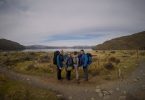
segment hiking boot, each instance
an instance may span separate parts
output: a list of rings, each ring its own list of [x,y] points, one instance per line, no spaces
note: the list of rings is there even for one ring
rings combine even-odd
[[[88,81],[88,79],[84,79],[84,81]]]
[[[80,84],[80,81],[79,80],[75,81],[78,83],[76,84]]]

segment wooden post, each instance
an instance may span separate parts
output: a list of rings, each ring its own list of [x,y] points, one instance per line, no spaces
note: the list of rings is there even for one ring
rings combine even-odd
[[[137,60],[139,57],[139,53],[138,48],[136,51],[137,55]]]
[[[99,57],[98,55],[97,65],[99,69],[100,68]]]

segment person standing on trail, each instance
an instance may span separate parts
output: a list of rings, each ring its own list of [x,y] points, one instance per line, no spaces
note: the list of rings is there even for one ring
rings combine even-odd
[[[53,62],[57,67],[57,79],[60,80],[62,79],[61,73],[62,71],[63,63],[64,59],[62,54],[58,51],[55,51],[54,54]]]
[[[82,58],[80,60],[82,61],[80,61],[83,68],[84,74],[84,80],[87,81],[88,81],[88,69],[89,63],[88,65],[89,59],[87,54],[85,54],[84,50],[82,50],[80,51],[81,55],[80,57]]]
[[[73,62],[74,64],[73,65],[75,69],[76,80],[79,81],[79,73],[78,73],[79,61],[78,54],[75,50],[73,58]]]
[[[71,54],[69,53],[68,52],[68,56],[66,60],[66,76],[67,80],[70,80],[71,78],[71,72],[73,69],[73,58]]]

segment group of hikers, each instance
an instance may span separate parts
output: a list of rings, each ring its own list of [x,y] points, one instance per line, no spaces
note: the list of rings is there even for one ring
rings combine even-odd
[[[71,73],[74,68],[75,72],[76,80],[79,81],[79,73],[78,71],[79,67],[82,67],[84,72],[84,80],[87,81],[88,81],[88,68],[89,66],[92,62],[92,55],[89,53],[85,53],[85,51],[83,50],[79,51],[81,52],[76,52],[64,54],[63,50],[61,51],[55,51],[54,54],[53,63],[56,65],[57,69],[57,78],[58,80],[62,80],[61,71],[62,73],[62,69],[64,66],[66,73],[66,78],[67,80],[71,80]]]

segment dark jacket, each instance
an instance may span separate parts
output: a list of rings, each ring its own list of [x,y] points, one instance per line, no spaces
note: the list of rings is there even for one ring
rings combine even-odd
[[[63,62],[64,60],[63,55],[59,54],[57,57],[57,67],[62,68],[63,66]]]
[[[67,57],[66,62],[66,67],[71,67],[72,66],[73,68],[73,58],[71,57]]]

